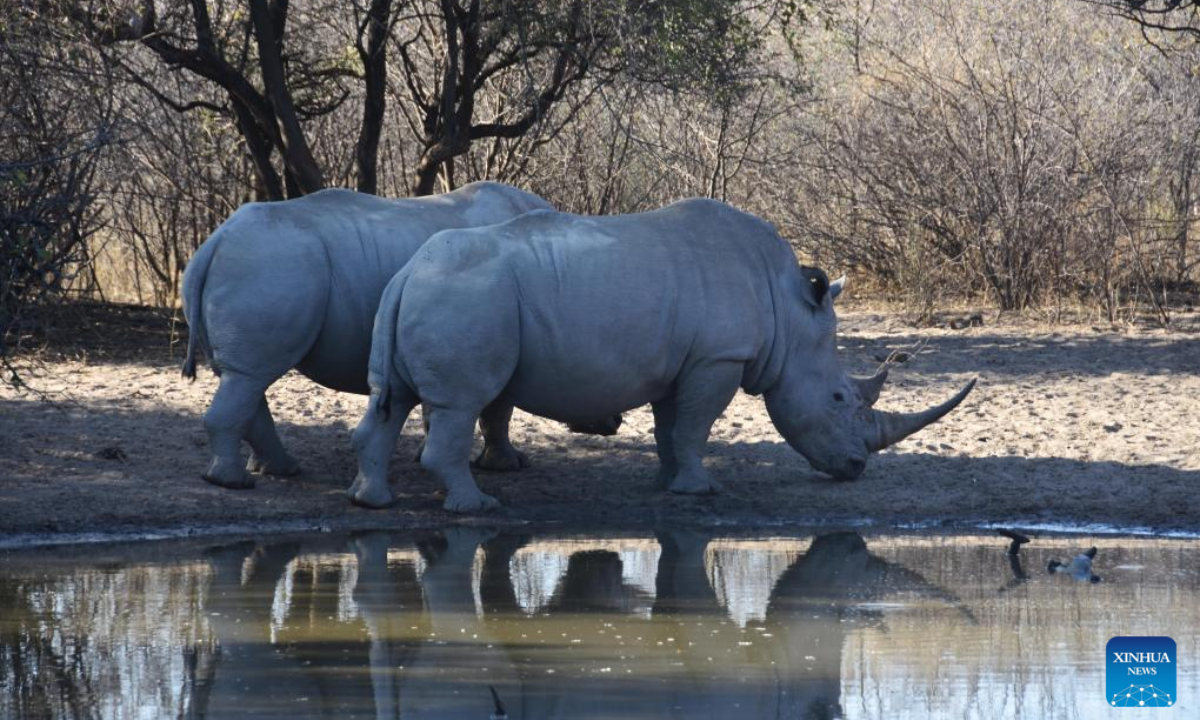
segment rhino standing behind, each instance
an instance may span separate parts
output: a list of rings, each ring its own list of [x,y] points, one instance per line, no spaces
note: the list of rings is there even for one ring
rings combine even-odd
[[[278,438],[263,392],[293,367],[321,385],[340,391],[366,394],[372,326],[383,287],[426,241],[439,230],[495,224],[549,205],[535,195],[499,183],[477,182],[443,195],[411,199],[386,199],[347,190],[329,189],[290,201],[244,204],[203,243],[187,266],[181,292],[190,335],[182,374],[195,378],[197,348],[204,348],[221,382],[204,419],[213,456],[204,479],[231,489],[253,487],[254,479],[246,470],[281,475],[293,475],[300,469]],[[496,407],[481,420],[487,446],[478,464],[493,469],[517,469],[524,461],[507,440],[510,408]],[[247,466],[240,461],[240,443],[245,438],[253,451]]]
[[[511,404],[538,415],[569,423],[614,415],[650,402],[653,409],[661,485],[677,493],[708,493],[719,489],[701,462],[710,429],[738,390],[765,395],[768,413],[787,442],[819,470],[850,479],[862,473],[869,453],[896,442],[946,414],[967,397],[974,380],[946,403],[917,414],[895,414],[871,410],[885,375],[861,381],[847,376],[837,362],[833,298],[842,287],[800,267],[787,243],[764,221],[712,200],[686,200],[649,213],[593,218],[540,210],[497,226],[438,233],[388,285],[377,313],[369,369],[372,400],[353,437],[360,467],[350,493],[361,504],[382,505],[390,501],[386,466],[399,429],[419,398],[425,403],[429,428],[422,463],[446,485],[445,509],[467,513],[494,508],[498,501],[480,491],[470,473],[468,460],[475,418],[493,402]]]

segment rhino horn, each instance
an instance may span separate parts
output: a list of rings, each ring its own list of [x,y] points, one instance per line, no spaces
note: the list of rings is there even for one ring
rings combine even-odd
[[[888,368],[886,364],[879,368],[875,374],[868,378],[864,378],[852,377],[866,406],[869,407],[873,406],[878,399],[888,375]]]
[[[917,432],[928,425],[938,420],[957,407],[973,389],[977,380],[972,378],[956,395],[940,405],[915,413],[895,413],[883,411],[873,411],[876,438],[867,440],[868,448],[873,452],[890,446]]]
[[[847,281],[847,277],[844,274],[836,280],[829,284],[829,288],[828,290],[831,300],[836,300],[843,290]]]

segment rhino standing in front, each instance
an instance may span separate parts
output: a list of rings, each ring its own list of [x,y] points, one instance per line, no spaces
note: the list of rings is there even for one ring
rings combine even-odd
[[[444,195],[410,199],[388,199],[334,188],[285,202],[253,203],[242,206],[196,251],[183,276],[182,297],[190,335],[182,374],[195,378],[197,348],[204,349],[221,382],[204,419],[213,456],[204,479],[229,488],[254,487],[253,471],[287,476],[299,472],[298,462],[288,454],[278,436],[263,392],[293,367],[319,384],[339,391],[366,394],[372,326],[379,300],[387,283],[434,233],[445,229],[489,225],[550,205],[535,195],[495,182],[476,182]],[[508,442],[509,408],[497,406],[484,413],[481,422],[487,445],[477,464],[493,470],[519,469],[526,461]],[[241,440],[247,440],[253,452],[247,466],[240,459]],[[583,431],[615,431],[614,424],[593,423]]]
[[[498,502],[478,489],[468,464],[475,418],[492,403],[509,404],[554,420],[575,422],[615,415],[647,403],[652,405],[661,484],[675,493],[711,493],[719,488],[701,462],[711,427],[739,389],[764,396],[771,419],[784,438],[817,469],[845,479],[861,474],[869,454],[897,441],[947,414],[969,394],[974,380],[944,404],[920,413],[900,414],[872,410],[885,374],[861,381],[843,373],[836,356],[836,319],[832,302],[842,286],[798,264],[790,247],[767,222],[716,201],[693,199],[643,214],[595,218],[540,210],[494,227],[447,231],[434,235],[386,287],[376,319],[369,368],[372,400],[353,437],[360,468],[350,492],[361,504],[384,505],[392,498],[387,482],[387,461],[403,421],[420,398],[428,412],[428,435],[421,463],[446,485],[445,509],[472,513],[495,508]]]

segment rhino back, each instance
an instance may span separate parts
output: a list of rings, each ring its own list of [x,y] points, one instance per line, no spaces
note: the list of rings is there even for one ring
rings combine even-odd
[[[495,183],[476,183],[451,193],[424,198],[386,199],[342,189],[331,189],[283,202],[243,205],[213,236],[220,236],[205,290],[209,329],[227,349],[228,363],[242,363],[253,373],[256,365],[280,364],[303,347],[297,368],[319,383],[344,391],[367,393],[366,370],[374,314],[386,283],[432,235],[443,229],[498,222],[545,203],[535,196]]]
[[[456,276],[475,273],[512,275],[504,291],[514,294],[519,316],[519,361],[504,393],[516,404],[538,414],[570,422],[619,412],[665,396],[678,376],[692,364],[727,360],[758,368],[770,353],[776,332],[774,289],[785,245],[767,224],[722,204],[709,201],[685,201],[657,211],[635,215],[591,218],[552,212],[536,212],[495,227],[439,234],[418,255],[414,277]],[[480,297],[480,316],[508,299]],[[500,286],[487,282],[483,295]]]

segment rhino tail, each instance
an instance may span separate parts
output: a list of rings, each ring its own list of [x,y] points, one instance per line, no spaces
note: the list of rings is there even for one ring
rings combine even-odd
[[[201,313],[203,292],[211,262],[222,233],[218,230],[196,250],[186,268],[183,277],[181,294],[183,305],[183,313],[188,326],[188,342],[185,357],[181,367],[183,377],[194,380],[196,376],[197,351],[208,347]]]
[[[407,270],[402,270],[386,285],[375,316],[368,369],[368,378],[375,404],[375,409],[385,421],[390,415],[394,382],[398,379],[396,349],[396,328],[398,321],[398,314],[404,286],[408,276]]]

